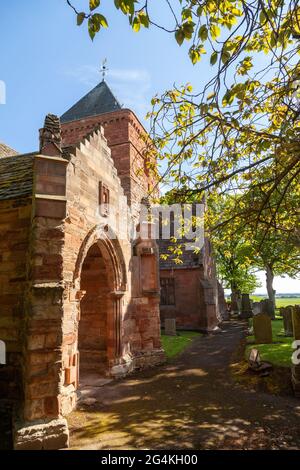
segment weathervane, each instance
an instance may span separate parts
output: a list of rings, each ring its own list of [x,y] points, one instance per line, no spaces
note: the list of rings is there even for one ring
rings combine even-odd
[[[107,66],[107,59],[105,58],[102,63],[102,66],[100,71],[102,74],[102,81],[105,81],[105,77],[107,73],[109,70]]]

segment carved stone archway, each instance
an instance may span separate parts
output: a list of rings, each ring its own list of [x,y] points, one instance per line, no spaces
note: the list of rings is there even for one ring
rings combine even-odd
[[[78,300],[78,327],[80,328],[81,303],[84,296],[85,292],[81,290],[81,280],[84,263],[90,251],[94,246],[98,247],[106,266],[106,272],[109,290],[107,305],[107,351],[109,371],[110,375],[115,375],[119,367],[123,360],[122,356],[123,352],[122,347],[122,325],[121,325],[123,310],[123,298],[127,290],[127,279],[125,262],[123,252],[120,243],[108,226],[100,225],[94,228],[87,236],[84,241],[79,252],[73,279],[73,286],[75,290],[75,296]]]

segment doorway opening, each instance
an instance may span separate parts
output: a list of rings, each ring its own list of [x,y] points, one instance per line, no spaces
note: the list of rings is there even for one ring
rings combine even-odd
[[[108,324],[109,296],[108,267],[103,257],[99,246],[96,242],[89,250],[83,264],[81,275],[81,290],[86,293],[81,301],[81,311],[78,335],[78,348],[80,355],[79,380],[80,386],[93,377],[104,378],[108,372]]]

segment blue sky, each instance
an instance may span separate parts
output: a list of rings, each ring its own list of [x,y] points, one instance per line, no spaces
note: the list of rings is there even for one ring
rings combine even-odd
[[[186,47],[178,47],[175,41],[163,32],[155,29],[145,30],[136,35],[128,26],[128,20],[111,6],[112,0],[103,0],[110,26],[109,30],[104,30],[91,42],[85,26],[77,28],[75,16],[64,0],[14,0],[13,3],[1,0],[0,8],[0,81],[4,81],[6,86],[6,105],[0,105],[0,140],[6,143],[20,152],[29,152],[38,149],[38,130],[43,124],[44,117],[49,112],[60,115],[101,80],[99,70],[103,59],[107,57],[110,70],[107,81],[121,103],[126,107],[133,109],[141,120],[146,124],[144,117],[151,107],[149,103],[153,96],[176,84],[192,83],[195,89],[200,89],[211,73],[209,62],[209,54],[194,68],[187,56]],[[300,291],[299,281],[287,280],[275,280],[279,292],[291,292]],[[89,0],[72,0],[79,10],[86,9]],[[157,19],[161,15],[166,15],[166,10],[152,10]],[[161,2],[152,2],[158,6]]]
[[[175,81],[179,84],[194,80],[199,85],[206,77],[205,69],[195,69],[190,62],[183,47],[179,48],[173,40],[166,40],[166,34],[157,30],[143,31],[136,35],[128,26],[128,19],[111,7],[106,10],[111,28],[104,30],[91,42],[85,26],[77,27],[75,16],[64,0],[43,1],[39,0],[15,0],[13,8],[9,2],[0,2],[0,54],[1,60],[0,79],[6,82],[7,104],[0,107],[0,138],[21,152],[30,151],[37,147],[37,129],[42,125],[45,114],[51,112],[60,115],[101,80],[99,70],[103,59],[107,57],[110,70],[107,80],[121,103],[131,108],[143,119],[150,107],[149,103],[154,94],[172,86]],[[88,0],[73,0],[80,10],[88,5]],[[102,3],[112,4],[112,0],[107,1]]]

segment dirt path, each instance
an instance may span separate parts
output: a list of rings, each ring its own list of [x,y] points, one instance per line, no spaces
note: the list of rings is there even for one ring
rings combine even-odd
[[[72,448],[99,449],[257,449],[300,449],[300,401],[294,398],[273,396],[244,389],[232,381],[229,368],[232,355],[242,338],[244,326],[236,321],[222,325],[223,333],[215,336],[197,338],[189,348],[173,362],[163,367],[141,373],[121,381],[111,383],[88,390],[88,399],[84,400],[79,410],[71,414],[69,418]]]

